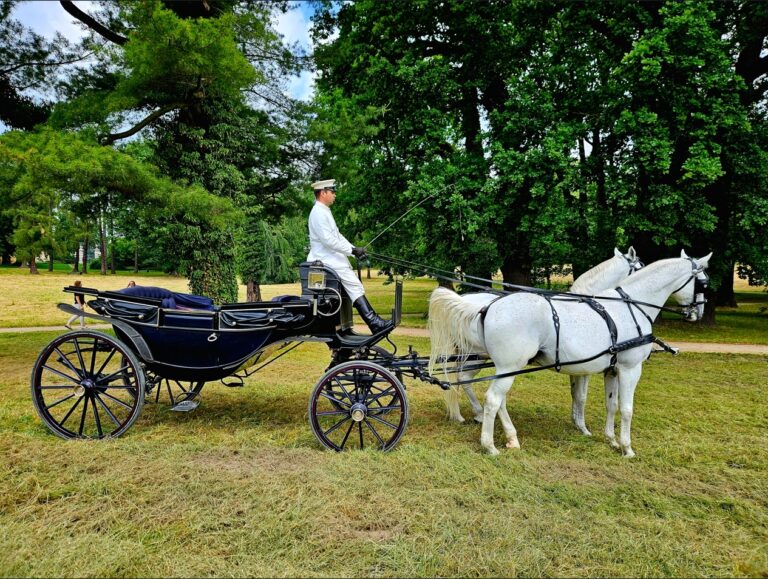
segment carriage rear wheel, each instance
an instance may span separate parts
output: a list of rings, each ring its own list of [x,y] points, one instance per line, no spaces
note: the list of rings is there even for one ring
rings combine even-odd
[[[116,338],[100,332],[84,330],[67,333],[50,342],[40,354],[33,368],[31,380],[31,394],[36,411],[48,428],[56,435],[66,439],[78,438],[83,439],[117,437],[124,433],[138,418],[144,401],[144,375],[137,357],[128,347]]]
[[[405,389],[399,380],[390,372],[377,364],[367,361],[350,361],[334,367],[327,371],[313,389],[309,403],[309,422],[315,436],[327,448],[338,451],[354,448],[375,448],[386,451],[392,449],[404,434],[408,420],[409,412]]]
[[[159,376],[147,370],[147,400],[160,404],[169,404],[173,407],[185,402],[194,400],[198,397],[206,382],[198,381],[183,381],[170,379]]]

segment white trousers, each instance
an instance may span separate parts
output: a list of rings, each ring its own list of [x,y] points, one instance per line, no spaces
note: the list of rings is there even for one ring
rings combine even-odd
[[[343,286],[353,303],[360,297],[365,294],[364,286],[355,273],[351,266],[347,266],[346,268],[340,267],[339,268],[331,267],[341,280]]]
[[[85,326],[85,318],[82,316],[74,315],[68,320],[66,325],[69,325],[77,319],[78,319],[79,317],[81,329]],[[80,310],[83,310],[83,306],[79,304],[74,304],[74,308],[75,307]]]

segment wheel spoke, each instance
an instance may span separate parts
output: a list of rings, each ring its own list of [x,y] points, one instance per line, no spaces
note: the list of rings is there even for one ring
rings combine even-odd
[[[59,349],[57,346],[54,350],[59,354],[59,361],[65,365],[75,373],[79,377],[83,375],[80,372]]]
[[[103,395],[109,398],[118,404],[130,411],[134,410],[131,406],[120,400],[111,395],[107,392],[106,391],[101,393],[103,394]]]
[[[97,407],[95,400],[91,400],[91,404],[93,411],[95,421],[99,438],[103,438],[103,433]]]
[[[47,365],[43,365],[43,368],[78,385],[80,384],[81,380],[72,377],[60,371],[50,367],[46,364]]]
[[[82,397],[78,397],[77,401],[70,409],[61,422],[57,423],[60,424],[58,425],[63,427],[64,424],[74,411],[83,399]]]
[[[78,434],[82,436],[85,423],[85,420],[87,412],[88,402],[88,397],[83,395],[84,405],[80,423]]]
[[[335,430],[342,425],[346,421],[351,419],[351,416],[347,416],[342,420],[333,425],[332,427],[322,433],[324,434],[322,435],[326,436]]]
[[[345,410],[340,410],[338,411],[337,411],[315,412],[316,416],[328,416],[341,415],[345,415],[349,414],[349,412]]]
[[[69,394],[69,395],[51,404],[46,406],[47,411],[48,410],[75,396],[74,394]]]
[[[399,427],[398,426],[391,423],[378,417],[379,416],[370,415],[369,413],[368,417],[389,427],[395,430]]]
[[[353,400],[349,393],[341,382],[338,378],[339,377],[334,377],[334,380],[339,386],[348,400],[350,400],[350,402],[353,402]]]
[[[343,450],[349,436],[354,426],[354,422],[351,422],[343,439],[341,443],[339,449]]]
[[[390,387],[383,391],[378,394],[372,398],[368,400],[367,401],[368,406],[369,405],[374,402],[375,402],[380,398],[388,394],[391,394],[395,387],[391,386]]]
[[[326,398],[334,403],[336,403],[340,405],[342,405],[347,408],[351,408],[351,404],[348,403],[334,397],[330,395],[325,392],[320,392],[320,396]]]
[[[74,337],[73,343],[74,341],[75,350],[77,354],[80,365],[82,371],[82,375],[85,375],[86,371],[85,364],[82,354],[78,339]]]
[[[95,374],[95,375],[99,375],[104,369],[117,351],[114,347],[110,352],[106,359],[101,365],[99,369]]]
[[[364,448],[364,442],[363,435],[362,422],[358,422],[359,437],[360,445],[360,449],[363,450]]]
[[[92,351],[90,366],[90,375],[93,376],[95,367],[97,350],[98,348],[98,338],[94,336],[93,350]]]
[[[40,386],[40,390],[54,390],[67,389],[71,390],[73,387],[70,385],[49,385],[45,386]]]
[[[120,422],[115,416],[101,399],[97,391],[94,398],[108,415],[115,425],[119,427],[122,426]]]
[[[382,406],[371,409],[370,408],[368,413],[370,417],[374,411],[377,413],[376,415],[395,410],[401,410],[403,406],[399,405],[393,406]]]
[[[385,442],[378,433],[372,425],[371,425],[368,420],[364,421],[366,425],[371,431],[381,444],[382,448],[386,447],[386,443]]]
[[[175,399],[172,392],[170,384],[170,381],[166,379],[166,386],[168,393],[170,399],[171,405],[175,405]]]
[[[125,376],[119,376],[119,374],[124,373],[131,366],[127,365],[120,368],[114,372],[106,376],[99,379],[98,382],[101,385],[108,384],[112,381],[122,377],[125,378]]]

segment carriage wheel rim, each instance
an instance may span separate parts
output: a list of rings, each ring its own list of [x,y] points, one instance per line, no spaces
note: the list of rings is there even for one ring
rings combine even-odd
[[[404,434],[408,419],[408,405],[403,386],[392,373],[374,363],[362,361],[352,361],[334,367],[327,372],[316,385],[310,398],[309,409],[310,425],[317,439],[327,448],[339,452],[353,448],[362,449],[372,447],[385,451],[391,450]]]
[[[33,367],[31,385],[33,403],[38,414],[48,428],[55,434],[63,438],[96,439],[117,437],[127,430],[139,416],[143,401],[143,375],[138,359],[122,342],[106,334],[92,331],[79,331],[66,334],[55,339],[44,348]]]

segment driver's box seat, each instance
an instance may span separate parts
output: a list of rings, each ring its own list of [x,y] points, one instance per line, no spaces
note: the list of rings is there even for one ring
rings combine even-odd
[[[351,330],[353,326],[352,303],[345,291],[341,282],[335,272],[320,261],[304,262],[299,265],[302,293],[301,298],[312,301],[317,299],[318,314],[327,318],[329,322],[336,326],[339,333],[345,333]]]

